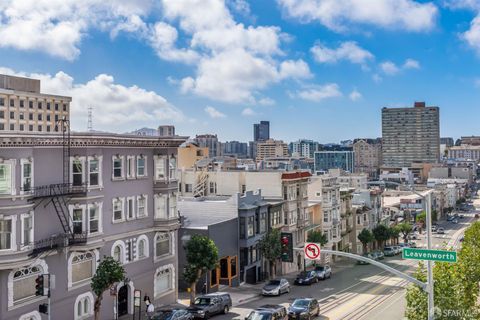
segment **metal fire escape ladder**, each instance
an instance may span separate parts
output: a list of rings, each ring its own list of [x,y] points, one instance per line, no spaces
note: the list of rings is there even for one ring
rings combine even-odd
[[[203,168],[197,179],[197,181],[193,191],[193,196],[196,197],[202,197],[206,196],[207,185],[208,177],[208,167],[206,166],[207,167]]]

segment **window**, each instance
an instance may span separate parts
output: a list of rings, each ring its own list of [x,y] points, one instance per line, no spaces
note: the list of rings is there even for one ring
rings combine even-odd
[[[46,119],[47,121],[51,121],[51,115],[49,114],[47,114]]]
[[[71,160],[72,166],[72,185],[75,186],[82,186],[83,184],[84,170],[83,166],[84,164],[83,159],[79,158],[81,159],[73,159]]]
[[[83,221],[84,221],[83,217],[84,209],[82,208],[74,208],[72,212],[72,218],[73,232],[76,234],[80,234],[84,232]]]
[[[135,156],[127,156],[127,167],[126,165],[127,173],[127,178],[132,179],[130,178],[135,178]]]
[[[48,273],[48,268],[46,264],[43,260],[40,260],[38,264],[30,267],[14,270],[10,273],[9,279],[12,283],[11,289],[13,294],[9,294],[9,298],[8,305],[12,306],[19,303],[25,302],[25,301],[35,297],[35,283],[36,277],[40,274],[44,273]]]
[[[0,106],[4,106],[5,104],[5,98],[1,97],[0,98]]]
[[[166,177],[165,167],[166,157],[164,156],[156,156],[154,157],[155,171],[155,180],[164,180]]]
[[[42,119],[42,115],[40,112],[38,115],[38,120],[41,121]]]
[[[266,232],[266,213],[264,212],[265,213],[260,213],[260,219],[259,232],[262,233]]]
[[[33,101],[30,100],[29,103],[29,108],[33,108]]]
[[[154,297],[158,297],[160,295],[170,291],[174,289],[174,266],[171,264],[160,267],[156,271],[154,277]]]
[[[32,213],[26,214],[22,214],[21,217],[21,226],[22,230],[21,239],[21,243],[22,247],[30,246],[33,242],[33,211]]]
[[[2,123],[0,123],[0,130],[3,130],[1,131],[5,130],[5,125]]]
[[[94,158],[88,160],[89,176],[89,186],[93,186],[93,187],[97,186],[101,186],[101,179],[100,168],[101,164],[100,162],[101,158]]]
[[[147,195],[142,195],[137,197],[137,217],[140,218],[144,217],[148,215],[147,210]]]
[[[156,258],[167,255],[171,254],[170,249],[170,237],[169,233],[165,232],[161,232],[163,233],[157,233],[155,237],[155,256]]]
[[[118,156],[113,159],[113,179],[122,179],[123,177],[123,156]]]
[[[174,157],[170,157],[169,160],[169,179],[172,180],[176,180],[176,171],[177,167],[176,162],[176,158]]]
[[[43,104],[40,100],[37,104],[38,105],[38,109],[42,109]],[[47,109],[50,110],[50,105],[51,104],[47,103]]]
[[[10,107],[14,107],[14,99],[10,99],[9,103],[10,105]]]
[[[32,191],[31,190],[33,183],[33,176],[32,171],[33,169],[32,162],[28,160],[22,158],[21,163],[21,182],[22,180],[21,190],[24,192]]]
[[[37,129],[40,133],[42,130],[42,125],[38,125]]]
[[[154,199],[155,205],[155,219],[168,219],[167,213],[166,210],[166,201],[167,195],[163,194],[156,194]]]
[[[114,259],[122,264],[125,263],[125,255],[126,247],[124,242],[120,240],[117,240],[112,246],[112,250],[111,254]]]
[[[5,115],[5,112],[4,111],[0,111],[0,119],[4,119]]]
[[[18,319],[21,320],[42,320],[41,317],[40,313],[37,311],[33,311],[23,315]]]
[[[20,131],[24,131],[25,127],[24,128],[24,124],[20,124],[19,127]]]
[[[93,296],[91,292],[87,292],[78,296],[75,302],[74,307],[74,320],[80,320],[87,319],[93,316],[94,314],[94,300]]]
[[[19,114],[19,120],[24,120],[24,114],[25,113],[21,112]]]
[[[123,221],[124,219],[123,200],[123,198],[114,198],[113,201],[112,208],[113,206],[113,221]]]
[[[170,219],[176,217],[177,217],[177,198],[175,193],[171,193],[169,197],[169,217]]]
[[[63,111],[66,112],[67,110],[67,104],[64,103],[63,106]]]
[[[13,218],[9,217],[10,218],[6,218],[0,219],[0,250],[9,250],[13,249],[14,242],[13,235],[15,235],[11,232],[14,230],[13,225]]]
[[[88,210],[88,221],[89,233],[95,233],[100,231],[100,218],[99,220],[100,212],[100,207],[96,205],[89,205]]]
[[[142,235],[138,237],[136,245],[137,249],[137,259],[141,259],[146,258],[149,256],[149,252],[148,239],[145,235]]]
[[[85,252],[83,253],[72,253],[71,264],[71,283],[68,283],[70,287],[80,282],[91,279],[93,276],[95,271],[96,257],[94,253],[90,252]]]
[[[247,235],[249,238],[254,236],[254,216],[249,216],[251,217],[248,217]]]
[[[10,124],[10,130],[13,131],[15,130],[15,124]]]
[[[146,176],[146,170],[145,166],[146,160],[144,156],[138,156],[137,159],[136,167],[137,171],[137,177],[142,177]]]
[[[3,162],[5,163],[0,163],[0,194],[10,194],[14,191],[13,184],[14,180],[12,178],[12,168],[12,164],[7,163]]]
[[[10,113],[10,119],[15,119],[15,113],[16,112],[12,111]]]
[[[210,182],[209,185],[209,193],[212,194],[216,194],[216,182]]]
[[[33,125],[29,125],[29,131],[33,131]]]
[[[55,103],[55,111],[58,111],[59,109],[59,104],[57,103]]]
[[[244,239],[246,238],[245,231],[245,217],[240,217],[239,223],[240,235],[240,239]]]
[[[25,101],[24,100],[20,100],[20,106],[22,109],[25,105],[24,104]]]
[[[128,197],[127,200],[127,220],[131,220],[135,218],[134,203],[134,197]]]
[[[192,191],[192,184],[187,184],[186,182],[185,187],[185,192],[187,193],[191,193]]]

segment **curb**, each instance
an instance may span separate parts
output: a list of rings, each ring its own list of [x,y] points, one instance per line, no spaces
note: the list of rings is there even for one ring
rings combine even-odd
[[[260,296],[261,295],[256,295],[248,298],[246,298],[239,300],[234,304],[231,305],[233,306],[239,306],[246,303],[253,301],[259,298]]]

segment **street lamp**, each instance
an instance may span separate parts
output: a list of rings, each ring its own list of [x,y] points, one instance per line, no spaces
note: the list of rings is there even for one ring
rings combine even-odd
[[[427,239],[427,249],[430,250],[432,249],[431,236],[432,221],[431,220],[431,195],[433,190],[428,188],[426,196],[414,190],[414,186],[409,186],[411,192],[419,196],[424,200],[426,208],[426,217]],[[434,320],[434,294],[433,271],[433,261],[427,260],[427,285],[426,290],[428,294],[428,320]],[[377,184],[385,185],[388,183],[398,186],[403,186],[402,184],[395,182],[394,181],[382,181],[372,181],[367,184]]]

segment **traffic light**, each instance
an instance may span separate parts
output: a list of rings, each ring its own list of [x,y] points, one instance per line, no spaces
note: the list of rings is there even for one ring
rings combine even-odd
[[[281,260],[284,262],[293,262],[293,240],[292,233],[286,233],[282,232],[281,235]]]
[[[40,304],[39,307],[39,313],[48,314],[48,304],[44,303],[45,304]]]
[[[44,275],[38,275],[35,281],[36,282],[35,289],[35,295],[38,296],[44,296]]]

